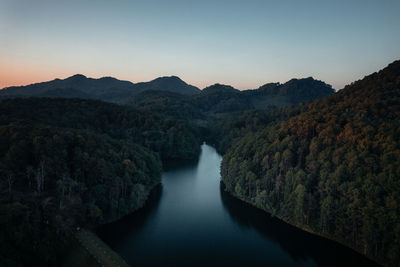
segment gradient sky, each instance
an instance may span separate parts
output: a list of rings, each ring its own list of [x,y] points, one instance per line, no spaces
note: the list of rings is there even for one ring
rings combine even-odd
[[[284,82],[292,78],[313,77],[331,84],[337,89],[384,67],[389,63],[400,58],[400,0],[362,0],[358,1],[324,0],[235,1],[213,0],[114,1],[54,0],[0,0],[0,88],[12,85],[20,85],[66,77],[78,73],[91,77],[111,76],[135,82],[150,80],[160,76],[177,75],[187,82],[202,88],[216,82],[229,84],[240,89],[255,88],[267,82]]]

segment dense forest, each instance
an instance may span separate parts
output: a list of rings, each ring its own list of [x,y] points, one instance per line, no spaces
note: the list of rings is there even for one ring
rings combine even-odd
[[[170,161],[195,159],[198,155],[201,141],[218,135],[212,126],[220,118],[216,114],[253,109],[249,100],[244,99],[239,91],[231,87],[215,85],[194,95],[176,93],[183,90],[197,90],[175,77],[160,78],[148,83],[136,84],[134,90],[131,83],[117,80],[113,78],[90,79],[82,75],[76,75],[64,80],[56,80],[24,87],[13,87],[3,91],[0,109],[0,190],[2,194],[0,201],[0,236],[1,244],[0,265],[36,265],[41,266],[54,264],[71,243],[72,233],[79,227],[90,228],[102,223],[119,218],[142,206],[149,192],[160,180],[162,164]],[[120,102],[123,106],[98,101],[93,99],[106,99],[111,102]],[[50,98],[25,98],[32,95],[45,96]],[[228,131],[229,124],[223,131]],[[139,91],[132,95],[133,90]],[[160,87],[165,90],[157,91]]]
[[[137,109],[147,112],[157,113],[169,116],[176,119],[185,120],[207,120],[206,116],[201,109],[194,105],[189,97],[181,94],[171,92],[147,90],[133,95],[125,99],[121,104],[128,106],[134,107]]]
[[[71,99],[16,99],[2,101],[0,108],[0,190],[1,194],[0,203],[0,265],[13,265],[17,264],[43,266],[54,264],[71,242],[72,234],[78,227],[90,227],[119,218],[142,206],[149,192],[160,180],[162,161],[193,158],[198,155],[200,140],[197,132],[188,123],[99,101]]]
[[[88,131],[44,126],[40,127],[28,125],[10,125],[0,127],[0,145],[2,178],[0,185],[1,194],[0,211],[1,224],[0,238],[1,254],[0,264],[4,266],[18,264],[43,266],[56,263],[57,258],[63,256],[63,250],[67,248],[77,227],[89,227],[121,217],[142,206],[151,188],[160,182],[161,163],[157,154],[143,147],[128,141],[118,140]]]
[[[7,125],[11,123],[17,123],[22,124],[31,123],[49,125],[58,127],[73,128],[89,130],[105,134],[118,139],[126,139],[142,145],[149,148],[154,151],[159,153],[163,160],[184,159],[191,159],[196,157],[199,152],[200,137],[197,128],[193,126],[186,120],[177,120],[170,117],[148,111],[141,111],[134,109],[104,102],[92,100],[68,99],[55,99],[43,98],[41,99],[30,98],[24,99],[3,100],[0,106],[0,125]]]
[[[216,147],[224,155],[221,170],[223,181],[228,191],[239,198],[251,203],[294,225],[339,241],[383,263],[399,263],[400,225],[399,170],[400,154],[400,94],[400,62],[395,62],[386,69],[354,83],[335,94],[331,86],[311,78],[291,80],[285,84],[271,83],[254,90],[239,91],[231,86],[216,84],[199,91],[175,77],[165,77],[146,83],[133,84],[112,78],[92,79],[80,75],[26,87],[8,88],[0,97],[0,242],[0,265],[52,265],[69,245],[74,231],[79,227],[89,228],[121,217],[142,206],[149,192],[160,180],[162,165],[170,161],[194,159],[199,155],[201,141],[205,140]],[[47,98],[25,98],[34,93],[29,90]],[[99,101],[92,98],[116,102],[120,105]],[[22,98],[14,94],[19,93],[30,92]]]
[[[243,112],[237,112],[228,114],[222,117],[218,117],[212,120],[209,124],[208,130],[205,137],[208,143],[212,144],[220,154],[225,154],[229,148],[238,142],[243,137],[250,133],[253,133],[264,128],[269,125],[288,119],[293,116],[299,114],[305,107],[305,105],[297,105],[278,109],[271,106],[262,110],[247,110]]]
[[[222,178],[227,190],[236,196],[257,206],[290,223],[319,234],[337,240],[354,248],[364,254],[383,263],[397,266],[400,261],[400,193],[400,61],[396,61],[383,70],[345,87],[344,89],[333,95],[304,106],[300,113],[287,120],[275,123],[265,123],[263,129],[240,134],[244,136],[228,150],[223,159],[221,170]]]

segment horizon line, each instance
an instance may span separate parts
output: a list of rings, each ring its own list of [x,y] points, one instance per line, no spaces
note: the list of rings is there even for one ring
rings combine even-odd
[[[63,78],[55,77],[55,78],[43,81],[28,83],[29,84],[14,85],[6,86],[0,89],[1,90],[16,87],[24,87],[32,85],[50,82],[57,80],[65,80],[72,77],[77,76],[82,76],[88,79],[99,80],[105,78],[110,78],[125,82],[129,82],[133,84],[144,83],[150,82],[160,78],[170,78],[175,77],[186,83],[188,85],[193,86],[201,90],[211,86],[219,84],[221,85],[230,86],[236,89],[241,91],[250,90],[255,90],[267,84],[284,84],[292,80],[299,80],[311,78],[316,81],[320,81],[332,87],[335,92],[339,91],[340,89],[335,88],[330,84],[323,80],[317,79],[312,76],[304,77],[294,77],[284,82],[274,81],[276,82],[266,82],[262,84],[256,88],[250,88],[240,89],[232,85],[219,82],[214,83],[206,86],[202,88],[187,82],[175,74],[171,75],[167,75],[159,76],[153,79],[146,81],[139,81],[135,82],[131,80],[123,79],[118,78],[113,76],[99,76],[95,77],[95,76],[90,77],[84,74],[80,73],[76,73]],[[342,90],[346,85],[341,88]]]

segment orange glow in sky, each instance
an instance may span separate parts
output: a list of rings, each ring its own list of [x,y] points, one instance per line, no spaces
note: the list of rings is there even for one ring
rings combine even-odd
[[[400,1],[350,1],[305,1],[254,1],[100,1],[89,1],[75,0],[61,1],[39,0],[0,0],[0,89],[9,86],[15,86],[47,81],[57,78],[63,79],[78,73],[93,78],[109,76],[134,82],[150,81],[158,77],[175,75],[188,83],[201,88],[216,83],[228,84],[239,89],[254,89],[268,82],[285,82],[293,78],[311,77],[331,84],[336,90],[381,68],[399,58]]]

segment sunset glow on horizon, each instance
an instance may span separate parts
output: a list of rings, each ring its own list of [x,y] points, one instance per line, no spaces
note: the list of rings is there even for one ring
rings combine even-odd
[[[400,58],[400,1],[249,1],[244,8],[243,1],[104,1],[58,1],[0,0],[0,87],[16,86],[52,80],[56,78],[63,79],[78,73],[95,78],[109,76],[134,82],[149,81],[161,76],[177,76],[186,82],[201,88],[216,83],[228,84],[240,89],[253,89],[269,82],[285,82],[293,78],[311,77],[331,84],[336,90],[375,71]]]

